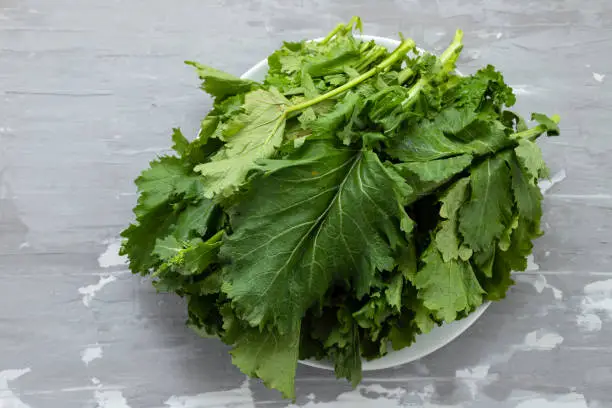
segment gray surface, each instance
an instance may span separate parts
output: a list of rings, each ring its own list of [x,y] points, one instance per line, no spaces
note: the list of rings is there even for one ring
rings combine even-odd
[[[612,174],[609,114],[612,104],[612,3],[606,0],[491,1],[239,0],[130,1],[68,0],[0,0],[0,408],[59,408],[88,407],[121,408],[178,407],[287,406],[276,394],[254,381],[241,387],[245,378],[232,365],[224,347],[215,341],[199,339],[183,327],[184,307],[175,297],[156,295],[149,284],[127,274],[122,266],[101,267],[97,259],[130,219],[135,198],[132,180],[154,155],[169,146],[169,129],[178,125],[191,135],[211,103],[198,89],[193,72],[182,65],[182,59],[195,59],[238,74],[273,50],[281,40],[320,36],[355,13],[364,17],[367,34],[394,36],[399,29],[426,48],[437,50],[445,46],[458,26],[466,31],[466,51],[459,68],[467,72],[491,62],[504,71],[510,84],[520,85],[518,109],[524,113],[536,110],[563,115],[563,137],[542,144],[553,174],[565,169],[568,177],[549,191],[545,212],[546,236],[537,242],[535,260],[541,270],[528,272],[502,303],[494,304],[466,334],[435,354],[401,368],[367,374],[364,387],[352,393],[329,373],[300,366],[297,380],[298,406],[343,407],[341,400],[355,398],[355,406],[572,407],[612,407],[612,308],[605,302],[612,276]],[[99,290],[87,308],[78,290],[111,275],[118,279]],[[97,342],[104,356],[85,365],[80,353]],[[170,397],[204,394],[185,406]],[[592,72],[611,75],[599,82]]]

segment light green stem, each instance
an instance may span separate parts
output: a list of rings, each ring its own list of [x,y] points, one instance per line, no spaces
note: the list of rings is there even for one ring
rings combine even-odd
[[[461,50],[463,46],[462,44],[463,34],[462,30],[457,30],[452,42],[449,46],[439,57],[440,64],[444,72],[450,70],[450,71],[454,70],[454,65],[454,61],[452,61]],[[420,91],[426,86],[430,79],[429,77],[421,77],[412,87],[407,98],[402,102],[402,106],[407,107],[415,103]],[[453,62],[450,67],[449,64],[451,61]]]
[[[383,47],[375,47],[370,50],[363,60],[355,67],[359,72],[366,68],[382,56],[388,51]]]
[[[415,47],[414,40],[408,39],[402,42],[391,54],[390,56],[373,68],[343,85],[317,97],[299,104],[293,105],[288,107],[285,112],[286,115],[292,112],[300,111],[317,104],[323,101],[334,97],[356,86],[380,72],[385,70],[390,67],[403,57],[409,51]]]
[[[219,231],[214,235],[209,238],[206,242],[207,243],[213,244],[218,242],[222,239],[224,232],[222,229],[221,231]]]
[[[540,124],[529,129],[519,132],[514,133],[509,136],[509,138],[514,140],[527,139],[533,141],[541,135],[546,132],[550,130],[547,126]],[[557,115],[553,115],[551,118],[557,125],[560,121],[560,117]]]
[[[340,23],[319,43],[323,45],[330,41],[336,34],[344,29],[346,25],[341,23]]]
[[[463,30],[457,30],[455,34],[454,38],[452,42],[446,50],[441,54],[439,58],[443,65],[445,65],[462,50],[463,46],[462,42],[463,38]]]
[[[361,21],[359,17],[353,16],[350,21],[346,24],[339,23],[320,43],[325,44],[331,40],[335,35],[342,32],[344,34],[352,31],[354,26],[360,30],[361,30]]]

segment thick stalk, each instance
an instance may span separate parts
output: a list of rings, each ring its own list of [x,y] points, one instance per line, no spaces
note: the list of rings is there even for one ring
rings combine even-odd
[[[362,61],[355,67],[358,71],[362,71],[385,54],[387,52],[385,48],[381,47],[375,47],[368,52],[363,61]]]
[[[463,38],[463,33],[461,30],[457,30],[455,34],[454,38],[452,42],[446,50],[441,54],[439,58],[443,65],[448,64],[452,59],[456,59],[459,53],[462,50],[463,46],[462,42]]]

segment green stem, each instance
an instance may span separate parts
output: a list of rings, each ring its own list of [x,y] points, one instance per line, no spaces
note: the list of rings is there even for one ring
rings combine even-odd
[[[364,60],[360,62],[356,68],[359,71],[361,71],[369,66],[377,60],[387,52],[384,47],[376,47],[369,51]]]
[[[400,85],[404,84],[407,81],[414,76],[415,72],[409,67],[405,67],[402,71],[401,70],[398,76],[398,81]]]
[[[360,30],[362,27],[360,18],[356,16],[353,16],[346,25],[341,23],[336,26],[319,44],[325,44],[331,40],[336,34],[341,33],[345,34],[353,30],[354,27]]]
[[[206,242],[207,243],[213,244],[218,242],[222,239],[224,232],[222,229],[221,231],[219,231],[214,235],[209,238]]]
[[[462,41],[463,39],[463,34],[462,30],[457,30],[455,34],[454,38],[452,42],[446,50],[441,54],[439,58],[444,66],[459,54],[463,47]],[[454,66],[454,61],[452,61],[452,62]]]
[[[463,34],[462,30],[457,30],[452,42],[446,50],[440,55],[439,60],[443,70],[442,74],[452,71],[455,68],[454,63],[463,46],[462,44]],[[429,77],[424,77],[422,76],[412,87],[407,98],[402,102],[402,106],[407,107],[411,106],[417,99],[420,91],[426,86],[430,79]]]
[[[546,132],[551,129],[547,126],[541,124],[526,130],[519,132],[514,133],[509,136],[509,138],[514,140],[527,139],[533,141]],[[553,115],[551,118],[557,125],[560,121],[560,117],[557,115]]]
[[[285,114],[286,115],[292,112],[303,110],[309,107],[317,104],[323,101],[334,97],[356,86],[380,72],[385,70],[402,58],[403,58],[406,53],[415,47],[414,41],[410,39],[407,39],[400,44],[391,54],[390,56],[373,68],[343,85],[317,97],[299,104],[290,106],[286,109]]]
[[[337,33],[343,30],[347,26],[344,24],[340,23],[319,43],[323,45],[325,44],[331,40]]]
[[[372,46],[372,42],[363,42],[360,47],[359,49],[359,53],[361,54],[364,53],[369,50]]]

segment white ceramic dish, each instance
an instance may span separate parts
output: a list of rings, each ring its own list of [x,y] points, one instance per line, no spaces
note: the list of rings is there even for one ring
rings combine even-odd
[[[466,330],[483,314],[490,304],[490,301],[482,305],[475,311],[462,320],[436,327],[429,333],[418,336],[416,341],[412,346],[396,351],[391,351],[383,357],[375,360],[363,362],[362,367],[363,371],[379,370],[393,367],[408,363],[419,359],[437,350],[446,345],[463,333]],[[268,69],[267,58],[256,64],[240,77],[260,81],[264,79]],[[377,43],[386,47],[390,50],[394,49],[399,45],[399,41],[393,39],[374,36],[362,35],[357,37],[367,41],[373,40]],[[299,363],[310,366],[329,370],[333,370],[333,365],[326,361],[304,360]],[[316,38],[314,41],[321,40]]]

